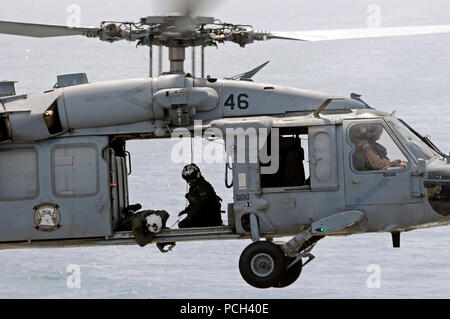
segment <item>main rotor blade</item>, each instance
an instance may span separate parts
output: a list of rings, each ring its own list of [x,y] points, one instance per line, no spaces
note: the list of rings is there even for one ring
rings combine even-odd
[[[371,38],[390,37],[401,36],[420,35],[435,34],[450,33],[450,25],[428,25],[426,26],[389,27],[377,28],[345,29],[329,30],[299,31],[294,31],[290,32],[286,31],[275,32],[271,32],[265,37],[268,39],[280,39],[306,41],[326,41],[335,40],[356,39]]]
[[[49,37],[70,36],[77,35],[84,35],[89,34],[94,35],[98,34],[99,30],[98,28],[87,28],[71,27],[56,25],[51,25],[37,24],[14,22],[4,21],[0,21],[0,33],[14,35],[23,36],[44,38]]]

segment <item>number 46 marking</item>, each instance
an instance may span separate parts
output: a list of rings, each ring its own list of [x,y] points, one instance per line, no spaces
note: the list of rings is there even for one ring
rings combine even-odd
[[[249,105],[248,100],[248,95],[246,94],[239,94],[237,98],[237,104],[238,108],[243,109],[247,109]],[[233,110],[236,105],[234,97],[234,94],[231,94],[227,99],[224,105],[225,106],[229,106]]]

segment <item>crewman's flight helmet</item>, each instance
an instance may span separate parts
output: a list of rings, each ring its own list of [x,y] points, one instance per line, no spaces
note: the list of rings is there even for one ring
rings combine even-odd
[[[155,233],[159,233],[162,229],[163,224],[162,219],[159,215],[153,214],[147,216],[146,219],[147,226],[149,231]]]
[[[192,163],[185,166],[182,171],[182,178],[187,181],[194,179],[198,179],[202,176],[199,168],[197,165]]]

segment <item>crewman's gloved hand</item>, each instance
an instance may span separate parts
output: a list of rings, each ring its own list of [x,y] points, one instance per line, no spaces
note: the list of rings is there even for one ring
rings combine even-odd
[[[185,197],[189,202],[190,203],[194,202],[193,201],[193,200],[192,196],[188,193],[187,194],[186,192]]]
[[[188,213],[184,210],[182,211],[178,214],[179,217],[185,214],[186,214]]]
[[[131,216],[137,211],[141,209],[143,207],[139,204],[133,204],[135,205],[130,205],[124,209],[125,216],[126,215]]]

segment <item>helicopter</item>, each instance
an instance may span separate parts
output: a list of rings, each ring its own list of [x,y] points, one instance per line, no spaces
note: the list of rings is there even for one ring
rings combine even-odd
[[[129,202],[128,182],[132,162],[125,143],[131,140],[174,137],[199,130],[207,140],[224,138],[226,152],[231,159],[226,165],[226,185],[233,190],[233,202],[227,206],[228,224],[223,226],[180,229],[164,229],[155,236],[154,243],[205,240],[251,239],[252,243],[242,252],[239,262],[240,273],[247,283],[258,288],[287,287],[298,279],[304,266],[315,259],[311,252],[318,241],[327,236],[339,236],[375,232],[392,233],[393,247],[400,247],[400,233],[414,229],[448,225],[450,221],[450,157],[438,149],[433,142],[393,115],[372,108],[356,93],[345,99],[307,90],[254,82],[252,78],[265,64],[231,78],[218,79],[204,76],[204,48],[231,41],[243,47],[257,42],[272,40],[317,41],[448,33],[450,25],[385,28],[283,32],[257,31],[250,25],[224,23],[212,17],[195,17],[189,10],[177,14],[143,17],[139,22],[103,21],[98,28],[87,28],[0,21],[0,34],[36,37],[83,36],[111,43],[124,40],[149,47],[151,60],[154,47],[169,47],[169,70],[153,77],[153,64],[150,60],[149,78],[90,83],[85,73],[60,75],[54,87],[42,93],[16,95],[14,81],[0,81],[0,211],[15,214],[1,214],[0,249],[14,248],[124,245],[135,244],[132,232],[121,228]],[[200,47],[202,67],[200,78],[183,69],[188,47]],[[288,242],[274,241],[279,237],[292,237]]]

